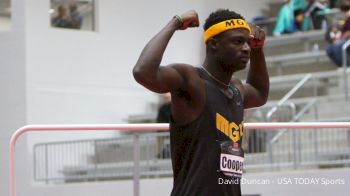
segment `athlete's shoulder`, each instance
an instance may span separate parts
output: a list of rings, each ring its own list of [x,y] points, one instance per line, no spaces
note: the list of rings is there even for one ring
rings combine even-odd
[[[169,65],[167,65],[179,71],[184,72],[194,71],[196,69],[193,65],[181,63],[174,63]]]
[[[187,78],[189,77],[191,78],[198,75],[197,69],[198,68],[194,66],[189,64],[179,63],[174,64],[176,63],[168,65],[169,66],[176,70],[179,73]]]

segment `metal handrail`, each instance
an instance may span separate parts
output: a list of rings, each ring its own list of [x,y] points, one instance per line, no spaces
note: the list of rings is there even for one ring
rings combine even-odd
[[[75,125],[30,125],[19,128],[12,136],[10,142],[9,148],[10,170],[10,196],[16,196],[16,181],[15,158],[15,150],[16,142],[19,137],[25,133],[33,131],[39,132],[56,131],[88,131],[105,130],[114,131],[118,130],[123,131],[145,131],[164,130],[164,131],[169,129],[169,124],[98,124],[77,124]],[[350,128],[350,122],[310,122],[308,123],[245,123],[244,125],[246,129],[254,129],[258,130],[269,129],[289,128],[300,129],[306,129],[329,128]],[[134,184],[134,195],[139,195],[139,178],[140,178],[138,169],[135,169]]]
[[[140,132],[159,130],[163,130],[164,131],[169,129],[169,124],[165,123],[161,123],[157,124],[113,124],[115,125],[107,124],[101,124],[79,125],[80,124],[72,125],[29,125],[22,127],[15,132],[11,137],[9,149],[10,149],[9,155],[10,161],[10,196],[16,196],[16,186],[15,153],[15,147],[17,139],[22,135],[27,132],[34,131],[38,132],[43,131],[94,131],[98,130],[100,131],[104,130],[113,131],[137,131],[134,136],[135,146],[133,154],[134,154],[134,185],[133,183],[134,191],[134,196],[139,196],[140,184],[140,171],[139,166],[140,162],[139,141],[139,137],[137,133]]]
[[[271,116],[277,111],[278,107],[279,107],[283,104],[301,87],[313,76],[310,74],[308,74],[291,90],[279,101],[277,105],[270,110],[267,114],[267,119],[271,121]],[[293,118],[290,122],[294,122],[300,119],[302,115],[316,103],[316,99],[307,104],[297,115],[296,112],[296,107],[294,103],[290,103],[290,105],[295,107],[291,107],[293,112]],[[283,130],[278,132],[273,138],[268,141],[269,151],[269,158],[272,165],[273,163],[273,144],[277,142],[279,138],[283,136],[287,131],[289,129],[285,129]],[[294,148],[296,149],[295,139],[294,142]],[[293,137],[296,137],[295,133],[293,133]],[[296,163],[294,163],[294,167],[296,168]],[[316,87],[315,84],[314,82],[314,87]]]
[[[273,110],[273,112],[271,113],[272,114],[267,116],[267,121],[270,122],[272,121],[272,115],[276,112],[279,107],[286,106],[290,108],[291,110],[292,116],[294,117],[296,113],[296,104],[294,102],[290,102],[288,103],[284,103],[276,108],[275,110],[272,109],[275,109],[273,108],[277,106],[275,106],[269,110]]]
[[[314,99],[310,101],[306,106],[301,109],[302,110],[298,112],[291,121],[292,122],[297,122],[302,116],[303,115],[318,101],[315,99]],[[277,133],[270,141],[271,144],[275,143],[287,130],[286,128],[285,130],[283,130]]]
[[[349,40],[347,41],[346,41],[342,47],[342,62],[343,66],[342,64],[344,70],[343,72],[344,82],[345,98],[347,101],[348,97],[348,81],[347,76],[348,78],[347,73],[347,50],[350,45],[350,40]]]
[[[283,130],[278,132],[269,142],[268,144],[269,148],[269,156],[271,164],[272,164],[274,160],[273,159],[273,147],[272,147],[274,143],[276,143],[279,139],[281,137],[286,133],[288,129],[283,129]],[[316,99],[314,99],[311,101],[297,114],[296,115],[294,111],[294,115],[295,114],[292,120],[291,122],[295,122],[299,120],[305,113],[306,112],[316,103]],[[295,149],[294,149],[296,152],[296,141],[294,138],[293,143],[293,145]],[[297,167],[296,163],[295,161],[294,165],[295,169]],[[295,133],[293,133],[293,137],[296,137]],[[299,151],[300,149],[300,144],[299,146]],[[296,161],[296,157],[294,157],[295,159]],[[296,156],[296,154],[293,155]]]
[[[314,76],[312,74],[308,74],[302,78],[283,98],[273,107],[268,111],[266,115],[266,119],[267,121],[271,121],[271,119],[272,115],[276,112],[279,107],[280,107],[293,95],[309,80]],[[273,163],[273,152],[272,145],[285,133],[287,129],[282,131],[281,131],[276,135],[268,141],[269,151],[270,162]],[[295,118],[296,114],[296,107],[294,103],[290,103],[289,105],[292,109],[293,115],[293,119]]]
[[[312,107],[317,103],[317,99],[315,99],[317,98],[313,99],[299,111],[299,113],[295,115],[294,119],[293,117],[293,122],[297,122],[305,113],[311,109],[311,107]]]
[[[285,102],[299,90],[307,81],[311,79],[313,75],[312,74],[308,74],[300,80],[283,98],[272,108],[268,111],[266,115],[266,119],[270,119],[273,113],[275,113],[277,111],[278,107],[282,106]]]

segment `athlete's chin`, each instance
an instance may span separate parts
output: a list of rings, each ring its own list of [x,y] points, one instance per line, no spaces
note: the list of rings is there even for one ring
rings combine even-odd
[[[247,62],[236,62],[232,64],[231,64],[228,66],[226,67],[231,71],[236,72],[242,70],[244,70],[247,66]]]
[[[236,71],[244,70],[247,66],[247,63],[243,63],[239,64],[235,67],[236,69]]]

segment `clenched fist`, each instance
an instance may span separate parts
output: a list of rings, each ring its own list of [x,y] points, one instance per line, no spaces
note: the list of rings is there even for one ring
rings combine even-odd
[[[184,13],[180,16],[183,21],[183,24],[182,27],[179,29],[183,30],[187,29],[189,27],[198,27],[199,25],[199,21],[197,12],[193,10],[189,10],[191,11],[188,11]]]
[[[258,26],[257,26],[254,24],[249,24],[249,25],[251,29],[251,35],[250,46],[252,49],[261,48],[263,47],[265,40],[266,36],[264,30]]]

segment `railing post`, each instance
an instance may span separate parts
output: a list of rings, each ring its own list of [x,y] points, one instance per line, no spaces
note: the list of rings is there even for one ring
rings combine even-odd
[[[293,152],[294,150],[293,157],[293,168],[296,169],[297,167],[297,157],[296,152],[297,154],[296,139],[296,134],[294,129],[292,132],[292,136],[293,140],[292,138],[293,145],[292,143],[293,147]]]
[[[134,196],[139,196],[140,194],[140,144],[139,135],[140,134],[136,133],[134,135],[134,173],[133,177],[134,185]]]
[[[45,181],[47,185],[49,181],[48,178],[48,172],[49,174],[48,167],[48,147],[46,143],[45,148]]]
[[[350,40],[349,40],[345,42],[342,47],[342,61],[343,69],[344,85],[345,99],[348,100],[348,87],[347,70],[347,50],[350,45]]]
[[[318,139],[317,139],[318,137],[318,129],[314,129],[317,130],[317,131],[313,132],[314,138],[314,147],[315,149],[314,154],[315,152],[314,156],[314,160],[315,162],[318,161],[318,156],[319,158],[318,153],[319,155],[318,150]],[[317,102],[314,106],[314,113],[315,121],[318,121],[319,120],[319,116],[318,111]]]
[[[96,140],[93,142],[94,148],[94,176],[96,181],[97,179],[97,165],[99,161],[97,147],[98,149],[97,145],[97,141]]]
[[[315,164],[317,162],[319,158],[318,145],[318,135],[316,130],[313,135],[314,135],[314,147],[315,149],[314,154],[315,152],[314,156],[314,160]]]
[[[271,165],[270,164],[271,168],[271,172],[273,170],[274,166],[273,151],[273,145],[271,140],[269,138],[268,145],[269,157]]]

